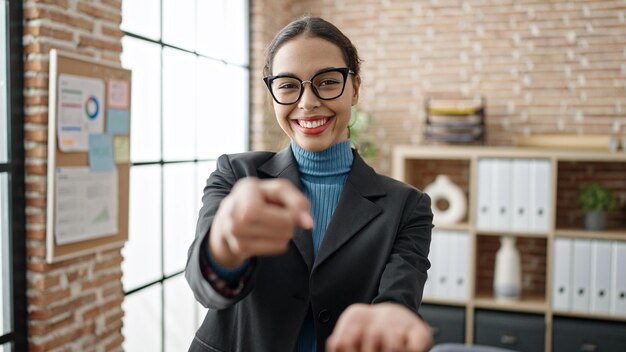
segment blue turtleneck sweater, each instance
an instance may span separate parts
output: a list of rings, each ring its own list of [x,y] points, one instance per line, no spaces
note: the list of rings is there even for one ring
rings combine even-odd
[[[344,141],[330,147],[324,151],[315,152],[304,150],[295,143],[291,142],[291,148],[298,165],[305,194],[311,203],[311,208],[314,221],[314,226],[312,231],[314,255],[316,257],[321,243],[337,204],[353,162],[353,156],[349,141]],[[310,310],[300,331],[296,352],[316,352],[316,340],[313,317]]]

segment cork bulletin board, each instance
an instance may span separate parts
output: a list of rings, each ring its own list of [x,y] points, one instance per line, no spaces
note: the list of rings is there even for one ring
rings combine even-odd
[[[50,263],[92,253],[97,249],[116,246],[128,239],[129,176],[130,148],[130,113],[131,71],[121,68],[60,53],[53,49],[50,53],[48,151],[46,261]]]

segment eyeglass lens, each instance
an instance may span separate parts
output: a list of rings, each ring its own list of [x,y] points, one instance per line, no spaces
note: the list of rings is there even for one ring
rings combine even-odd
[[[344,75],[338,71],[321,72],[311,79],[312,89],[315,95],[322,99],[327,100],[339,97],[343,91],[345,83]],[[307,82],[301,83],[297,78],[289,77],[278,77],[271,82],[272,90],[275,98],[281,103],[287,104],[294,103],[300,98],[302,89]]]

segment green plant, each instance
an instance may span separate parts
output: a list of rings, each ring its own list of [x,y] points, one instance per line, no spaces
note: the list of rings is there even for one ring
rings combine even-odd
[[[351,144],[357,149],[362,157],[366,159],[374,158],[378,152],[372,135],[369,127],[374,124],[372,116],[357,107],[353,107],[352,109],[349,127]]]
[[[617,200],[612,190],[597,183],[591,183],[580,188],[577,193],[576,198],[576,202],[583,212],[587,212],[595,210],[610,211],[616,210],[617,206]]]

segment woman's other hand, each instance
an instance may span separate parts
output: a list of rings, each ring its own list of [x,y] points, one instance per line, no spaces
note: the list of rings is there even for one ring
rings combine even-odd
[[[429,350],[433,343],[431,330],[429,326],[414,313],[407,308],[399,304],[389,303],[382,303],[373,305],[361,304],[354,304],[348,307],[340,317],[331,336],[327,340],[326,348],[327,352],[411,352],[424,352]]]

